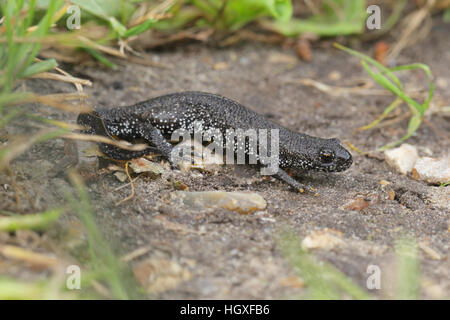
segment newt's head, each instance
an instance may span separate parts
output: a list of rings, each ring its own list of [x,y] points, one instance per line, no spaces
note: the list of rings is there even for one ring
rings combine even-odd
[[[100,114],[95,111],[91,111],[93,112],[79,114],[78,118],[77,119],[77,124],[78,124],[85,127],[81,132],[85,134],[92,134],[103,135],[107,136],[108,135],[103,121],[100,115]]]
[[[281,165],[295,169],[312,170],[330,172],[339,172],[348,169],[352,163],[352,155],[341,145],[339,140],[335,138],[331,139],[325,139],[307,136],[308,138],[302,138],[297,140],[296,143],[290,145],[287,154],[282,155],[281,160]]]

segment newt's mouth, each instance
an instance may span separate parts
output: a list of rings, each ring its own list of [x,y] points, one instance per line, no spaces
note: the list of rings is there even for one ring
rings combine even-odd
[[[334,165],[334,172],[339,172],[347,170],[352,164],[353,163],[352,156],[346,149],[342,148],[342,149],[338,151],[336,161]]]
[[[324,165],[319,169],[320,171],[333,172],[339,172],[347,170],[352,164],[352,159],[351,157],[348,159],[343,160],[345,161],[336,161],[339,163],[333,163]]]
[[[322,163],[319,165],[313,168],[314,169],[318,171],[329,172],[339,172],[347,170],[352,164],[352,158],[350,154],[349,153],[350,157],[343,158],[339,158],[335,161],[331,163],[327,164]]]

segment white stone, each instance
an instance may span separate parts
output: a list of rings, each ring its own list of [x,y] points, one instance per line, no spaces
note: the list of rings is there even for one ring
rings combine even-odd
[[[414,168],[417,172],[419,179],[425,181],[429,183],[438,184],[444,183],[450,181],[450,157],[440,159],[436,159],[428,157],[422,157],[417,160],[414,166]]]
[[[403,144],[397,148],[384,151],[385,157],[386,162],[397,171],[405,175],[412,170],[417,159],[418,155],[417,148],[411,145],[407,144]]]

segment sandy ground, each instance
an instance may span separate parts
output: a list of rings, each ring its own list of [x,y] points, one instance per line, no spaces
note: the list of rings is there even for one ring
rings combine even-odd
[[[353,152],[354,164],[348,171],[339,174],[311,173],[297,179],[316,188],[320,196],[295,193],[280,181],[260,177],[257,168],[225,166],[216,174],[194,171],[186,173],[166,171],[160,178],[142,175],[135,183],[135,197],[117,207],[113,204],[130,195],[130,187],[116,189],[124,184],[110,173],[96,175],[86,180],[98,221],[107,239],[121,256],[143,247],[149,248],[130,262],[137,274],[146,274],[146,270],[157,270],[154,276],[162,281],[154,281],[149,289],[149,297],[169,299],[178,298],[246,299],[287,298],[303,293],[305,289],[275,245],[273,237],[281,225],[290,225],[303,238],[309,235],[324,237],[331,247],[311,251],[315,256],[331,263],[361,286],[365,288],[368,264],[379,265],[382,272],[382,289],[370,292],[379,297],[391,297],[395,239],[406,233],[414,235],[423,248],[431,248],[437,255],[420,248],[422,298],[450,298],[449,251],[449,189],[430,185],[396,173],[379,157],[365,157]],[[289,128],[320,137],[336,137],[367,150],[401,137],[407,127],[407,120],[382,128],[359,133],[353,130],[374,120],[393,99],[389,96],[347,95],[330,95],[295,82],[307,78],[338,86],[354,86],[368,77],[356,59],[331,47],[327,41],[313,50],[313,61],[308,63],[297,60],[293,52],[276,46],[247,43],[230,48],[221,49],[190,45],[152,54],[154,61],[169,68],[158,68],[124,63],[115,71],[100,68],[77,66],[70,70],[73,75],[92,80],[94,85],[87,89],[92,106],[125,106],[162,94],[185,90],[198,90],[216,93],[232,98]],[[63,141],[58,140],[35,146],[11,165],[18,181],[33,200],[33,208],[22,207],[22,211],[43,210],[64,202],[63,189],[70,186],[64,176],[51,177],[46,173],[64,156]],[[398,60],[399,64],[421,62],[428,64],[437,80],[434,104],[447,104],[450,99],[450,43],[448,39],[450,24],[437,24],[426,41],[406,50]],[[256,192],[267,201],[267,210],[245,215],[223,209],[194,209],[170,200],[174,179],[183,183],[192,191],[208,191],[215,190]],[[441,114],[431,114],[416,135],[407,142],[416,145],[422,153],[439,157],[448,153],[450,121]],[[48,81],[34,80],[26,84],[37,93],[68,92],[73,90],[70,86]],[[410,88],[426,87],[426,77],[418,71],[401,74],[402,81]],[[5,193],[1,206],[5,210],[15,210],[13,193]],[[366,200],[367,207],[361,210],[350,210],[347,205],[359,197]],[[75,115],[70,117],[51,110],[44,114],[53,118],[75,120]],[[83,156],[84,143],[80,148],[81,167],[97,163]],[[62,221],[56,228],[65,228],[73,219],[69,214]],[[330,79],[330,73],[337,73],[341,76],[339,80]],[[396,194],[392,201],[387,197],[392,190]],[[380,185],[381,180],[389,181],[388,185]]]

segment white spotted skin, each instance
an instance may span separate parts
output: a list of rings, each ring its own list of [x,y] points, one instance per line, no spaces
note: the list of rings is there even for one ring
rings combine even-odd
[[[200,92],[181,92],[158,97],[127,107],[97,109],[97,112],[103,120],[106,129],[109,134],[127,140],[142,138],[143,133],[139,129],[138,124],[146,124],[156,127],[168,140],[174,130],[182,128],[192,130],[194,122],[201,122],[203,130],[218,129],[225,135],[226,129],[279,129],[279,145],[280,149],[279,164],[281,168],[294,168],[306,170],[333,172],[346,170],[352,163],[352,158],[349,152],[341,146],[337,139],[325,139],[311,136],[293,131],[271,121],[259,114],[228,98],[213,94]],[[325,161],[321,155],[325,150],[333,155]],[[247,153],[255,153],[254,150],[250,150],[245,146]],[[245,148],[241,145],[236,148]]]

